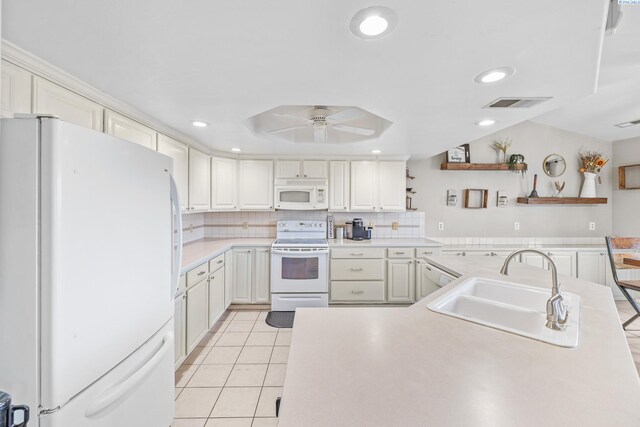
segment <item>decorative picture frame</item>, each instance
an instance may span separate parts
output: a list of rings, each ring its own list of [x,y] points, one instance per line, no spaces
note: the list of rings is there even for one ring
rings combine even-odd
[[[488,189],[465,189],[465,208],[480,209],[487,208],[488,200]]]
[[[465,144],[451,149],[446,152],[446,163],[470,163],[470,153],[469,144]]]

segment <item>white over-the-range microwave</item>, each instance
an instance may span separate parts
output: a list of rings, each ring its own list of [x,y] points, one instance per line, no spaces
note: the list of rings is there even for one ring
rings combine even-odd
[[[276,209],[285,210],[324,210],[328,209],[328,181],[321,179],[276,179],[274,193],[274,205]]]

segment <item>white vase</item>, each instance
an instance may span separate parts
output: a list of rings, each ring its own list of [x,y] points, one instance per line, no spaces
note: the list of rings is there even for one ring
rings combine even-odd
[[[583,172],[584,180],[581,192],[579,197],[586,198],[596,198],[596,181],[595,181],[597,174],[590,172]]]

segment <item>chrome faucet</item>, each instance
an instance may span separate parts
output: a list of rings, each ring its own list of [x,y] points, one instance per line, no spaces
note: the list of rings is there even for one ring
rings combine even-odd
[[[508,270],[511,260],[516,256],[523,253],[533,253],[541,256],[548,260],[551,267],[552,279],[552,293],[551,298],[547,301],[546,306],[547,320],[546,327],[555,330],[563,330],[567,321],[568,313],[562,297],[559,291],[559,285],[558,281],[557,268],[553,260],[547,255],[540,251],[531,249],[525,249],[512,252],[505,261],[500,273],[503,275],[508,275]]]

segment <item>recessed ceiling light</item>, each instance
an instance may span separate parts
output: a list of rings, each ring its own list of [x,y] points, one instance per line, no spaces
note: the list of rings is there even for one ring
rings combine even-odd
[[[479,74],[474,77],[474,82],[482,84],[494,83],[502,80],[512,75],[515,71],[515,69],[511,67],[506,66],[504,67],[500,67],[488,70]]]
[[[231,148],[231,151],[234,152],[240,152],[243,150],[240,148]]]
[[[203,121],[192,121],[192,125],[196,127],[207,127],[208,125],[208,123]]]
[[[353,34],[362,39],[376,39],[384,37],[393,31],[397,23],[397,16],[395,12],[388,8],[380,6],[375,6],[360,10],[355,14],[350,23],[350,29]]]
[[[372,152],[370,153],[375,154],[380,154],[382,151],[378,149],[375,149],[370,151]]]
[[[493,119],[484,119],[477,122],[476,121],[476,125],[484,127],[486,126],[490,126],[496,123],[497,122]]]

